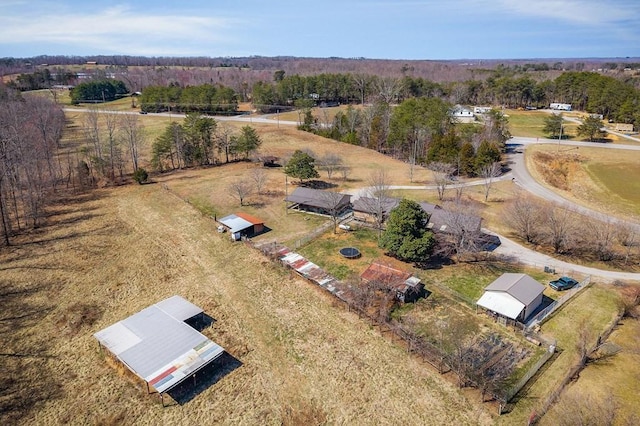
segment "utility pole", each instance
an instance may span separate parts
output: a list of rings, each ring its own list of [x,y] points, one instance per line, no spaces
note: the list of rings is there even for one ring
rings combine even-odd
[[[557,151],[561,150],[560,149],[560,143],[562,138],[563,126],[562,122],[561,121],[560,127],[560,131],[558,141]]]

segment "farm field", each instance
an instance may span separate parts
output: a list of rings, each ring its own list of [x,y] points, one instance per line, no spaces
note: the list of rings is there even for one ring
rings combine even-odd
[[[133,423],[312,424],[316,423],[491,424],[491,416],[465,397],[457,387],[383,337],[362,320],[338,306],[328,295],[270,263],[261,254],[214,231],[216,224],[160,184],[106,189],[68,199],[51,212],[50,225],[22,237],[14,246],[1,252],[2,290],[12,301],[4,316],[18,319],[3,322],[2,344],[6,352],[30,355],[4,359],[6,376],[18,378],[5,383],[16,398],[2,399],[2,423],[9,424],[20,419],[27,423]],[[162,408],[155,397],[147,395],[144,384],[121,373],[120,369],[101,354],[91,334],[175,293],[202,307],[216,322],[205,334],[225,348],[236,361],[236,367],[181,407]]]
[[[529,170],[536,178],[566,198],[602,212],[632,219],[637,218],[640,214],[640,170],[637,166],[640,161],[640,152],[632,151],[622,151],[592,147],[581,147],[577,150],[566,153],[562,156],[558,156],[556,152],[557,148],[552,145],[536,145],[528,147],[527,161]],[[549,184],[550,175],[545,172],[540,162],[534,161],[537,152],[550,154],[555,160],[547,169],[552,170],[556,167],[563,167],[567,172],[567,188],[563,190]]]
[[[615,290],[596,284],[565,307],[541,330],[557,339],[563,351],[507,415],[499,418],[468,389],[460,391],[450,378],[437,375],[431,368],[406,352],[314,286],[293,276],[245,245],[230,243],[228,234],[218,234],[212,218],[243,211],[264,219],[270,231],[254,239],[258,242],[277,241],[288,245],[328,221],[320,217],[285,211],[283,196],[295,187],[280,168],[262,168],[259,163],[239,162],[221,166],[152,174],[152,184],[127,186],[71,196],[52,208],[48,224],[17,238],[14,246],[0,252],[0,293],[9,302],[0,333],[0,343],[7,349],[3,362],[9,374],[0,379],[0,388],[10,389],[11,399],[0,395],[0,423],[10,424],[19,418],[26,423],[115,424],[120,423],[327,424],[492,424],[522,424],[570,365],[575,354],[576,329],[564,329],[589,315],[586,327],[599,333],[616,310]],[[99,353],[93,333],[175,293],[202,307],[216,322],[204,333],[227,350],[234,361],[231,369],[187,403],[162,409],[156,397],[147,395],[143,383],[123,373],[124,369]],[[340,191],[364,187],[372,170],[387,169],[391,184],[411,185],[407,164],[359,147],[336,142],[290,128],[253,124],[264,141],[260,153],[285,159],[297,148],[309,148],[317,154],[339,153],[353,169],[347,179],[320,177]],[[640,205],[634,190],[621,187],[637,159],[604,155],[579,148],[583,163],[572,171],[575,186],[570,192],[583,195],[585,203],[613,204],[622,210]],[[385,257],[375,243],[375,231],[328,232],[299,251],[341,279],[362,271],[374,258]],[[503,271],[515,272],[510,265],[479,262],[416,272],[427,283],[436,282],[474,300],[484,286]],[[486,204],[481,186],[465,189],[465,195],[485,219],[485,225],[502,233],[510,233],[501,219],[501,208],[512,196],[513,182],[496,182]],[[229,192],[228,185],[257,169],[264,170],[268,179],[265,192],[248,196],[243,207]],[[151,142],[174,117],[140,116],[148,132],[142,165],[148,167]],[[437,305],[419,304],[400,313],[431,323],[430,307],[444,315],[466,307],[447,302]],[[636,376],[637,369],[629,368],[618,378],[625,388],[619,395],[625,413],[633,413],[634,385],[622,381]],[[79,151],[81,113],[67,113],[73,127],[66,140],[72,150]],[[352,261],[339,258],[336,249],[351,244],[361,249],[364,257]],[[396,195],[437,203],[435,191],[395,191]],[[610,374],[602,368],[573,386],[590,389]],[[429,184],[432,174],[420,167],[412,184]],[[638,350],[629,334],[614,335],[628,351]],[[522,270],[544,284],[553,276],[534,270]],[[544,294],[556,299],[560,294],[548,288]],[[635,362],[626,355],[616,362]]]

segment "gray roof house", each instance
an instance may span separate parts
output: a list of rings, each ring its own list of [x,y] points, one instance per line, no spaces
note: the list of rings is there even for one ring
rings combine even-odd
[[[480,232],[481,226],[482,218],[474,215],[459,213],[453,213],[439,206],[425,202],[419,202],[420,207],[429,215],[429,220],[426,226],[434,232],[448,233],[452,232],[452,228],[463,227],[470,232]],[[354,219],[364,222],[375,221],[378,210],[382,210],[384,221],[388,217],[390,212],[400,203],[400,199],[394,198],[385,198],[379,201],[377,199],[369,197],[360,197],[353,202]]]
[[[297,187],[294,191],[285,198],[285,202],[292,203],[286,207],[304,211],[328,215],[340,214],[350,208],[351,204],[351,195],[329,191],[325,191],[302,187]]]
[[[543,292],[545,288],[543,285],[528,275],[520,273],[505,273],[498,278],[486,287],[484,293],[481,298],[477,301],[477,305],[499,315],[516,321],[523,322],[538,308],[542,301]]]

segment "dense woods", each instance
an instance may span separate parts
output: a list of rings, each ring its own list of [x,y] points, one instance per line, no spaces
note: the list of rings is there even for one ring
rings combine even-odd
[[[31,98],[23,99],[17,94],[10,91],[1,91],[0,96],[0,230],[4,244],[9,245],[13,234],[27,227],[38,227],[45,216],[45,207],[52,192],[60,182],[65,172],[62,165],[57,159],[57,148],[65,124],[64,114],[58,106],[43,98]]]
[[[146,112],[163,112],[167,111],[180,112],[197,112],[213,114],[219,114],[232,113],[237,111],[237,96],[233,89],[219,85],[204,84],[197,86],[191,86],[181,87],[175,83],[168,86],[149,86],[144,89],[140,98],[141,109]]]

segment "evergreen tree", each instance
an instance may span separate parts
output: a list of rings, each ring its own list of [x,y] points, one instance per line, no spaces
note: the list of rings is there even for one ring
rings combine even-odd
[[[287,163],[284,169],[285,175],[295,178],[300,179],[300,183],[303,183],[306,179],[318,178],[319,174],[315,167],[315,159],[308,154],[299,150],[296,150],[291,158]]]
[[[432,232],[427,229],[428,217],[427,213],[414,201],[403,199],[396,208],[391,211],[387,223],[386,229],[382,235],[379,242],[380,247],[386,249],[389,253],[398,258],[405,261],[418,262],[423,262],[427,260],[433,251],[436,242]]]

